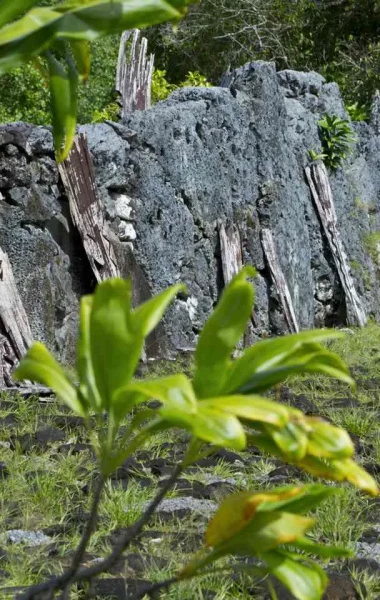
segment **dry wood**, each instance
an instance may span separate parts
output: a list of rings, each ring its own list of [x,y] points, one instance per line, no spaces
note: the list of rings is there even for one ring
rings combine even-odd
[[[74,223],[80,233],[85,250],[95,276],[98,282],[113,277],[119,276],[119,270],[113,248],[110,239],[110,232],[105,221],[103,209],[97,195],[93,167],[85,135],[81,134],[75,138],[73,147],[67,159],[59,165],[59,170],[69,201],[71,215]]]
[[[220,223],[219,228],[219,232],[221,251],[221,257],[224,285],[226,286],[243,267],[243,262],[241,240],[239,230],[233,223],[225,227],[223,223]],[[256,316],[252,310],[251,319],[252,324],[255,328],[259,325]],[[245,336],[244,345],[248,345],[249,343],[247,336]]]
[[[121,110],[121,118],[123,119],[127,114],[137,110],[144,110],[150,107],[151,103],[151,89],[154,61],[154,55],[147,56],[147,39],[142,37],[140,41],[140,32],[137,28],[132,31],[124,31],[120,40],[115,89],[120,94]],[[127,52],[126,46],[132,34],[131,45]]]
[[[271,274],[275,286],[280,300],[289,329],[292,332],[298,332],[299,328],[295,313],[293,306],[292,300],[287,283],[279,262],[273,238],[272,233],[269,229],[261,229],[261,241],[264,252]]]
[[[18,361],[23,357],[32,341],[32,336],[29,324],[28,318],[19,295],[8,256],[0,249],[0,387],[14,385],[11,374]]]
[[[346,299],[347,316],[348,324],[363,326],[367,323],[367,318],[363,307],[354,285],[350,272],[349,262],[345,253],[341,239],[333,199],[326,168],[322,162],[313,163],[313,164],[305,169],[307,180],[326,236],[329,244]]]
[[[237,227],[233,223],[225,228],[224,224],[220,224],[219,231],[221,250],[222,267],[223,273],[224,283],[226,286],[241,269],[243,265],[240,235]]]
[[[21,396],[25,398],[32,396],[38,396],[41,403],[54,402],[56,401],[54,397],[53,393],[51,389],[44,386],[31,384],[20,387],[12,386],[6,388],[7,394]]]

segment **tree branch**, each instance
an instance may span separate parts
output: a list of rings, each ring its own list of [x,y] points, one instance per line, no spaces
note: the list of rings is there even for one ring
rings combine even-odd
[[[159,492],[149,505],[145,511],[141,516],[125,533],[115,545],[110,555],[102,561],[97,563],[91,567],[82,570],[76,573],[72,582],[88,580],[101,573],[110,569],[116,563],[120,556],[133,540],[140,533],[151,517],[160,503],[167,493],[172,487],[182,471],[182,465],[178,465]]]
[[[63,590],[74,583],[80,581],[87,581],[99,574],[110,569],[116,563],[120,556],[133,540],[142,530],[149,520],[164,497],[171,488],[182,471],[183,467],[182,464],[176,467],[171,475],[155,497],[141,516],[126,532],[115,545],[110,555],[103,560],[90,567],[80,570],[79,567],[93,530],[96,524],[97,512],[101,493],[104,483],[103,479],[99,480],[94,495],[90,516],[81,540],[79,545],[74,555],[71,566],[60,576],[36,585],[32,586],[22,595],[18,596],[19,600],[39,600],[44,592],[53,592],[57,590]]]
[[[36,585],[32,586],[23,594],[19,596],[20,600],[32,600],[45,592],[52,592],[59,589],[63,590],[67,587],[70,587],[74,577],[79,569],[81,563],[92,534],[95,528],[97,520],[99,504],[105,481],[101,474],[95,486],[89,518],[86,523],[81,539],[72,559],[70,567],[61,575]]]

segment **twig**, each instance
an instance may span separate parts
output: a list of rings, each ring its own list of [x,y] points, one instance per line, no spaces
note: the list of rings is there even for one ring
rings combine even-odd
[[[92,533],[96,525],[99,504],[104,484],[104,478],[100,476],[95,487],[90,514],[83,532],[82,537],[72,559],[70,567],[61,575],[36,585],[32,586],[23,594],[19,596],[20,600],[32,600],[40,594],[48,591],[52,592],[59,589],[63,590],[67,587],[70,587],[79,568],[90,539]],[[65,598],[65,593],[62,597]]]
[[[102,561],[90,567],[80,570],[78,570],[93,529],[96,523],[97,510],[102,489],[104,484],[104,480],[100,479],[95,491],[91,513],[80,543],[76,551],[70,568],[60,576],[31,587],[23,594],[19,596],[19,600],[34,600],[40,594],[47,591],[64,590],[67,586],[79,581],[87,581],[99,574],[110,569],[117,561],[122,553],[136,536],[140,533],[151,517],[162,500],[173,485],[183,469],[183,465],[178,465],[159,492],[149,505],[146,510],[141,516],[128,530],[120,539],[108,557]]]
[[[156,593],[160,591],[166,590],[173,584],[179,581],[178,576],[174,576],[168,579],[152,584],[148,584],[144,587],[141,590],[135,600],[141,600],[146,595],[153,599],[157,597]]]
[[[102,561],[97,563],[91,567],[78,571],[73,578],[71,582],[83,581],[87,581],[97,575],[112,568],[120,556],[133,540],[142,530],[149,520],[162,500],[178,478],[182,470],[182,465],[178,465],[159,492],[149,505],[145,511],[141,516],[124,534],[115,545],[110,555]]]

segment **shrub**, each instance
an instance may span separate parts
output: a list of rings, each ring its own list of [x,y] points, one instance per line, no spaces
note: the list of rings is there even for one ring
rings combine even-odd
[[[254,290],[247,278],[254,275],[254,269],[247,267],[230,282],[200,335],[195,354],[195,371],[192,379],[181,373],[151,380],[137,380],[133,378],[146,338],[159,322],[169,304],[183,286],[175,285],[133,310],[131,283],[117,278],[100,283],[93,295],[81,299],[76,385],[41,343],[34,343],[14,374],[17,378],[37,381],[49,386],[85,422],[96,453],[99,473],[90,516],[70,568],[61,575],[29,589],[24,598],[29,600],[44,591],[68,590],[75,581],[87,580],[111,567],[148,521],[181,472],[198,460],[222,447],[241,450],[249,443],[302,468],[315,476],[338,481],[347,481],[373,495],[377,495],[378,489],[374,479],[352,460],[354,446],[346,432],[319,418],[307,416],[300,411],[259,395],[290,377],[300,373],[320,373],[353,384],[348,370],[340,358],[323,347],[320,342],[341,335],[335,331],[317,330],[260,342],[248,349],[237,360],[230,359],[235,347],[243,336],[253,308]],[[259,574],[271,574],[282,582],[298,600],[317,600],[322,598],[328,578],[311,556],[329,557],[349,554],[346,549],[316,544],[308,534],[315,521],[304,514],[338,491],[335,487],[311,484],[263,491],[251,490],[237,493],[225,499],[206,528],[204,544],[190,562],[179,569],[170,579],[147,586],[147,593],[152,594],[180,581],[213,572],[214,564],[223,557],[253,556],[260,560]],[[95,525],[103,485],[112,472],[155,434],[172,428],[182,428],[191,435],[183,461],[174,470],[150,505],[117,543],[108,557],[88,568],[79,568]],[[151,408],[146,402],[151,399],[159,400],[159,408]]]
[[[318,122],[319,128],[319,133],[322,144],[322,153],[318,154],[311,150],[310,153],[312,160],[322,159],[328,168],[335,170],[341,165],[342,161],[346,159],[351,150],[351,146],[355,139],[349,122],[337,116],[327,114]]]
[[[184,87],[210,87],[211,85],[204,76],[197,71],[193,72],[188,72],[184,81],[177,85],[169,82],[166,77],[166,70],[155,69],[153,73],[152,82],[152,104],[165,99],[175,90]]]

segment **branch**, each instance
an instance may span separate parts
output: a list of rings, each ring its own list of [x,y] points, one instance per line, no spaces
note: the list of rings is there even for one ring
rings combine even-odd
[[[60,576],[51,579],[39,584],[30,587],[25,593],[20,596],[20,600],[32,600],[40,594],[48,591],[53,592],[58,589],[62,590],[70,586],[79,568],[92,534],[95,528],[97,520],[99,504],[104,485],[104,478],[100,475],[95,487],[90,514],[78,546],[76,549],[69,568]]]
[[[141,516],[126,532],[115,545],[110,555],[102,561],[97,563],[91,567],[78,571],[73,578],[71,582],[85,581],[90,579],[99,574],[112,568],[122,554],[129,545],[142,530],[148,522],[158,506],[167,493],[172,487],[182,470],[182,465],[178,465],[159,492],[149,505],[145,511]]]

